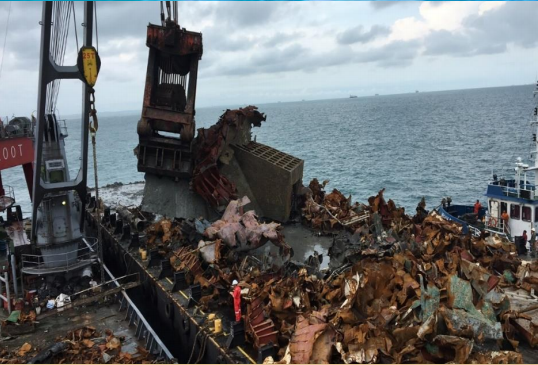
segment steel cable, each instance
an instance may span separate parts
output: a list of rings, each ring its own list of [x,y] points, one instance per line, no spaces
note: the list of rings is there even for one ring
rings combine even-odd
[[[72,11],[74,15],[74,6],[73,2],[54,2],[53,9],[53,25],[51,30],[50,55],[54,63],[59,66],[63,66],[66,50],[67,41],[69,34],[69,29],[71,13]],[[57,99],[59,94],[61,80],[57,79],[47,85],[46,109],[47,113],[51,114],[55,112]],[[76,41],[78,47],[78,35],[76,35]],[[76,22],[75,24],[75,32],[76,30]]]
[[[12,2],[10,1],[9,5],[8,14],[5,31],[4,40],[3,45],[2,58],[0,62],[0,78],[2,72],[3,64],[5,53],[6,44],[7,40],[7,36],[9,27],[10,16],[11,12],[11,8]]]

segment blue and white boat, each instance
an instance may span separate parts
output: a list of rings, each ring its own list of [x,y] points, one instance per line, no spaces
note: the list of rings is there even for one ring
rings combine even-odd
[[[474,206],[452,205],[446,201],[435,210],[446,219],[462,224],[462,233],[466,234],[470,231],[473,235],[478,236],[483,232],[494,233],[505,236],[513,241],[517,237],[521,237],[525,229],[529,238],[532,229],[538,225],[538,192],[536,188],[538,184],[538,143],[537,139],[538,131],[538,81],[533,95],[536,102],[533,113],[533,118],[530,123],[533,130],[533,141],[534,149],[531,153],[531,157],[534,163],[531,165],[524,163],[520,157],[516,161],[513,176],[505,176],[493,174],[492,179],[488,184],[485,195],[488,204],[480,210],[478,214],[474,214]],[[506,225],[502,217],[503,212],[507,213],[509,217]],[[529,181],[527,174],[529,177],[534,181]]]

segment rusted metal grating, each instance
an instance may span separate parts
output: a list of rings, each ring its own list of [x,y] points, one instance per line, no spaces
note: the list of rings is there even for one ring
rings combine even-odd
[[[257,157],[261,158],[287,171],[292,171],[296,168],[301,165],[303,161],[293,156],[280,151],[268,146],[255,142],[250,142],[249,144],[241,146],[236,144],[236,147],[242,150],[250,153]]]

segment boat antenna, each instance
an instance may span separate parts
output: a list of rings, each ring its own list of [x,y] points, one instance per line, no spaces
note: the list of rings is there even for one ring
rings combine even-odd
[[[3,64],[5,53],[6,44],[8,31],[10,18],[12,1],[10,1],[9,4],[7,20],[6,24],[4,40],[3,44],[2,57],[0,61],[0,79],[1,77],[1,76]]]

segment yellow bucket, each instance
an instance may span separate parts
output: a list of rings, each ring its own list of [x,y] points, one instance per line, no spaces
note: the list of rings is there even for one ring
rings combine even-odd
[[[215,319],[215,326],[214,333],[217,334],[221,332],[222,330],[222,324],[221,319]]]
[[[147,256],[147,252],[146,250],[142,250],[140,251],[141,257],[142,260],[146,260]]]

